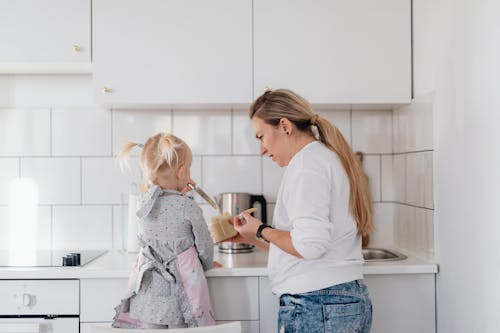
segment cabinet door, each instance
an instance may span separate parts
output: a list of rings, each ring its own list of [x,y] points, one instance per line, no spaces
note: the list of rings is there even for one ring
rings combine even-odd
[[[402,332],[409,333],[432,333],[436,332],[435,325],[435,274],[410,274],[398,275],[392,274],[390,275],[369,275],[365,276],[365,280],[372,299],[373,312],[372,333],[398,333]]]
[[[259,321],[259,312],[258,277],[212,277],[207,278],[211,300],[214,308],[215,318],[218,321]]]
[[[81,290],[81,298],[80,321],[83,322],[100,322],[111,321],[115,315],[115,311],[114,308],[118,305],[125,294],[127,289],[127,283],[128,279],[121,278],[119,279],[84,279],[80,280]]]
[[[252,0],[146,0],[142,1],[118,0],[100,0],[93,3],[93,63],[95,96],[98,103],[109,105],[140,105],[188,103],[249,103],[252,98]]]
[[[409,0],[319,0],[315,1],[301,0],[254,0],[254,89],[256,96],[260,95],[266,86],[273,88],[290,88],[314,103],[406,103],[410,101],[411,91],[411,9]]]
[[[0,63],[91,63],[91,44],[90,40],[91,34],[91,0],[0,0]]]
[[[259,277],[259,301],[260,309],[259,307],[260,321],[260,332],[276,332],[278,329],[279,298],[276,295],[272,294],[270,281],[268,277]]]

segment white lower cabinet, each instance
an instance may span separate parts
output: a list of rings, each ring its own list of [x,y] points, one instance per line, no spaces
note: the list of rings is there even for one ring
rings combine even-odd
[[[371,296],[373,308],[373,320],[371,333],[432,333],[436,332],[435,327],[435,274],[406,274],[392,275],[365,275],[365,280]],[[268,278],[260,277],[260,332],[277,332],[277,318],[280,300],[271,293],[270,282]]]
[[[365,280],[371,295],[373,308],[373,321],[371,333],[398,333],[402,332],[409,333],[432,333],[436,332],[435,318],[435,274],[403,274],[395,275],[369,275],[365,276]]]
[[[213,303],[216,320],[219,323],[234,321],[241,321],[244,333],[259,333],[259,277],[212,277],[207,279],[209,287],[211,299]],[[110,325],[112,319],[115,313],[114,308],[120,301],[124,294],[127,286],[127,279],[81,279],[81,294],[80,333],[86,333],[90,332],[90,327],[94,325]]]
[[[83,279],[80,281],[81,291],[81,298],[80,321],[83,322],[106,322],[111,321],[115,314],[114,308],[118,305],[120,301],[123,297],[126,291],[128,279],[122,278],[111,278],[109,279]]]
[[[386,275],[364,275],[371,295],[373,306],[373,322],[371,333],[435,333],[435,274],[390,274]],[[278,331],[277,322],[277,317],[279,306],[278,298],[272,294],[269,279],[265,277],[208,277],[208,284],[217,322],[241,321],[244,333],[270,333]],[[89,333],[91,325],[109,325],[114,315],[114,308],[123,296],[127,283],[127,279],[82,279],[80,283],[81,288],[80,333]]]

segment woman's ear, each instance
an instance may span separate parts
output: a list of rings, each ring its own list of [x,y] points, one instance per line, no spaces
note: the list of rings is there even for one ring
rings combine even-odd
[[[281,118],[280,121],[280,128],[286,135],[290,135],[292,132],[292,124],[290,120],[286,118]]]

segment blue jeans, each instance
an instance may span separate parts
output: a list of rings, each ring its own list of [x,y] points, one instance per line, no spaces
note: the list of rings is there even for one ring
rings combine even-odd
[[[296,295],[285,294],[280,297],[280,305],[278,321],[278,333],[313,333],[317,332],[326,333],[369,333],[372,321],[372,306],[369,294],[366,286],[362,280],[358,280],[332,286],[321,290]]]

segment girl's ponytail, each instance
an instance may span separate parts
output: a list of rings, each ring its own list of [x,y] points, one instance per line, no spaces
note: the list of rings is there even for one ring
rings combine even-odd
[[[137,146],[142,148],[142,144],[140,144],[132,142],[126,142],[122,147],[117,155],[117,159],[119,163],[121,171],[123,172],[125,168],[130,169],[130,154],[132,149]]]
[[[160,156],[163,156],[164,162],[169,168],[173,168],[177,169],[179,165],[179,156],[177,152],[182,145],[182,142],[174,142],[173,138],[170,134],[164,133],[159,139],[158,149]]]

